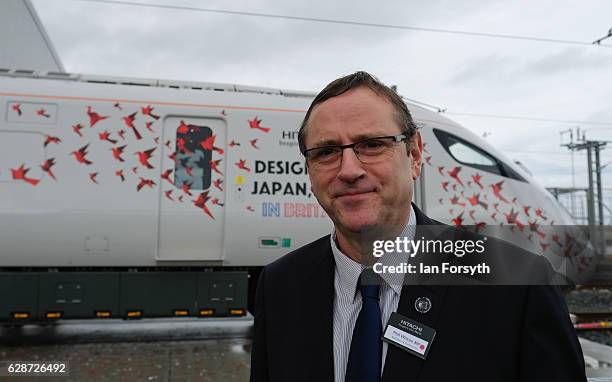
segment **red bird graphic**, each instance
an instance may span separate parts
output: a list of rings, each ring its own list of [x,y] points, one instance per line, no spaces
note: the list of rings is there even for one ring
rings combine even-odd
[[[482,207],[486,210],[488,209],[488,204],[485,203],[479,200],[479,194],[473,194],[473,196],[469,198],[468,199],[468,200],[472,206],[479,205]]]
[[[226,110],[222,110],[220,113],[221,115],[226,116],[227,115],[225,111]]]
[[[188,150],[185,146],[186,141],[185,140],[184,138],[177,138],[176,143],[179,150],[187,155],[192,155],[193,153],[192,151]]]
[[[475,221],[476,219],[475,220],[474,215],[476,211],[477,210],[470,210],[468,214],[469,214],[470,218]]]
[[[191,167],[185,166],[187,167],[184,167],[186,173],[191,177],[193,177],[192,169],[193,171],[192,167]]]
[[[164,192],[165,195],[169,200],[174,201],[173,196],[172,198],[172,194],[173,190],[171,189],[172,190],[168,190]]]
[[[172,169],[167,169],[161,174],[161,178],[167,180],[172,186],[174,183],[170,178],[170,176],[173,171]]]
[[[450,182],[446,181],[441,183],[442,187],[446,193],[447,191],[448,193],[448,187],[449,183]]]
[[[257,129],[267,133],[271,130],[270,129],[269,127],[263,127],[259,124],[263,121],[257,117],[256,117],[252,120],[248,120],[249,126],[252,129]]]
[[[185,196],[181,195],[178,197],[178,201],[181,203],[183,203],[183,197]]]
[[[153,112],[154,108],[149,105],[145,107],[141,107],[142,114],[145,115],[149,116],[157,120],[160,118],[158,115],[153,114]]]
[[[80,124],[77,124],[72,126],[72,130],[78,135],[81,137],[83,136],[80,130],[84,128],[84,126]]]
[[[106,131],[102,131],[104,132],[99,133],[99,139],[103,141],[107,141],[111,143],[112,144],[116,144],[117,142],[117,140],[111,139],[110,136],[110,132]]]
[[[43,108],[40,109],[36,111],[37,115],[47,118],[50,118],[50,115],[45,112],[47,111]]]
[[[137,191],[139,191],[145,186],[149,186],[147,187],[153,188],[156,184],[153,180],[149,179],[146,179],[142,177],[140,177],[140,181],[137,186]]]
[[[188,182],[185,181],[182,186],[181,188],[183,192],[184,193],[190,196],[192,196],[192,194],[190,191],[192,183]]]
[[[462,202],[459,202],[459,198],[455,195],[452,199],[451,197],[450,200],[451,204],[456,205],[458,205],[464,207],[466,206],[466,204]]]
[[[454,179],[463,187],[464,187],[464,185],[458,175],[461,170],[461,166],[457,166],[452,169],[452,170],[447,172],[449,176],[450,176]]]
[[[537,208],[535,211],[536,216],[537,216],[545,220],[547,220],[547,217],[544,216],[541,209]]]
[[[429,152],[426,147],[427,143],[425,141],[423,144],[423,151],[427,153],[429,153]]]
[[[543,239],[545,238],[546,234],[538,229],[539,227],[539,223],[538,225],[536,221],[533,222],[529,221],[528,222],[530,230],[530,231],[535,232]]]
[[[210,198],[208,195],[209,191],[207,191],[199,194],[197,200],[192,200],[196,207],[198,207],[202,209],[204,213],[205,213],[209,216],[214,220],[214,217],[206,205],[206,203]]]
[[[177,159],[176,158],[176,152],[172,152],[172,153],[168,155],[168,158],[172,160],[172,161],[176,163]]]
[[[27,172],[31,169],[25,167],[23,163],[19,168],[15,169],[11,169],[12,177],[15,180],[22,180],[34,186],[36,186],[40,181],[39,179],[35,179],[27,177]]]
[[[119,136],[122,140],[125,140],[125,130],[122,129],[117,132]]]
[[[145,125],[146,129],[150,131],[150,132],[154,132],[152,128],[152,126],[154,122],[150,121],[146,121],[148,122],[145,122]]]
[[[141,140],[142,138],[141,134],[139,132],[136,128],[134,124],[136,117],[137,112],[135,112],[131,114],[122,118],[126,126],[132,129],[137,140]]]
[[[215,138],[216,140],[216,135],[211,135],[211,136],[200,142],[200,146],[205,150],[210,151],[214,150],[218,152],[221,155],[223,155],[224,151],[223,149],[215,147],[214,144]]]
[[[134,154],[138,155],[140,164],[145,167],[149,169],[153,169],[154,167],[149,163],[149,159],[151,158],[153,153],[156,149],[156,147],[153,148],[148,150],[142,151],[138,151]]]
[[[89,144],[86,144],[86,145],[82,147],[76,151],[74,151],[70,154],[74,155],[75,159],[80,163],[87,165],[91,165],[93,163],[86,158],[86,157],[88,153],[87,149],[88,149]]]
[[[554,242],[560,247],[562,247],[563,246],[557,234],[555,234],[557,233],[553,234],[551,238],[552,238],[553,242]]]
[[[95,173],[90,173],[89,176],[92,182],[96,184],[99,184],[96,178],[98,174],[98,172],[93,172]]]
[[[218,168],[219,165],[221,161],[221,159],[218,160],[212,161],[209,161],[211,167],[211,171],[212,170],[221,175],[223,175],[223,174]]]
[[[255,212],[254,208],[250,205],[249,204],[246,208],[247,210],[251,212]]]
[[[132,172],[135,174],[137,174],[138,167],[136,166],[132,168]]]
[[[437,168],[440,174],[440,175],[444,176],[444,166],[440,166]]]
[[[121,162],[124,162],[124,160],[121,156],[124,151],[124,150],[127,145],[121,145],[123,146],[114,147],[111,149],[113,157],[117,160]]]
[[[248,141],[250,142],[250,143],[252,147],[256,148],[254,149],[259,149],[259,146],[258,148],[257,143],[258,139],[256,138]]]
[[[223,191],[222,185],[223,181],[222,179],[217,179],[213,182],[213,186],[220,190],[221,191]]]
[[[159,137],[155,137],[154,140],[155,143],[158,144],[159,144]]]
[[[240,143],[236,142],[233,139],[228,145],[229,147],[240,146]]]
[[[59,144],[61,141],[62,140],[58,137],[47,135],[46,134],[46,139],[43,145],[43,147],[48,147],[46,146],[50,143]]]
[[[90,128],[93,128],[94,125],[103,120],[109,118],[109,116],[102,116],[92,110],[92,106],[88,106],[87,109],[87,113],[90,119]]]
[[[471,176],[473,181],[482,189],[484,188],[480,181],[482,177],[481,175],[477,173],[477,174]]]
[[[120,177],[122,182],[126,181],[125,180],[125,178],[122,168],[121,170],[117,170],[115,173],[116,176]]]
[[[514,197],[511,202],[513,203],[511,204],[516,204],[517,201],[517,197]]]
[[[52,168],[55,164],[55,160],[54,158],[50,158],[46,160],[45,161],[41,166],[40,164],[40,166],[42,170],[51,176],[51,178],[52,178],[57,181],[57,179],[55,175],[52,170]]]
[[[486,223],[484,222],[478,222],[475,224],[476,232],[477,233],[486,226]]]
[[[518,214],[519,213],[514,211],[513,207],[510,212],[511,213],[503,213],[506,217],[507,223],[511,224],[515,224],[520,231],[522,232],[524,227],[524,223],[523,225],[517,218]]]
[[[171,149],[171,140],[168,140],[165,142],[165,146],[169,149]]]
[[[262,131],[265,133],[269,132],[271,128],[267,127],[263,127],[260,125],[262,120],[256,117],[250,120],[249,121],[249,127],[252,129],[257,129]]]
[[[431,166],[432,166],[431,159],[432,157],[431,156],[427,156],[425,159],[426,163]]]
[[[116,102],[113,106],[119,110],[122,111],[123,109],[119,102]]]
[[[529,212],[530,208],[530,206],[523,206],[524,212],[527,216],[530,216]]]
[[[443,204],[443,198],[439,198],[439,200],[438,198],[439,204]]]
[[[490,215],[493,220],[497,222],[497,218],[496,217],[497,212],[494,212],[494,213]]]
[[[179,126],[177,130],[177,133],[182,134],[186,134],[190,132],[190,129],[188,125],[182,120],[181,119]]]
[[[248,172],[252,171],[251,170],[250,168],[246,167],[246,160],[240,159],[239,158],[239,162],[234,164],[238,167],[238,168],[244,170]]]
[[[220,200],[216,198],[212,198],[211,202],[215,205],[224,206],[224,204],[220,202]]]
[[[509,204],[511,203],[501,195],[502,186],[504,182],[505,181],[500,181],[500,182],[490,185],[490,186],[493,190],[494,195],[501,201],[506,203]]]
[[[22,112],[20,107],[21,105],[17,103],[12,105],[11,106],[12,110],[15,111],[20,117],[22,114]]]
[[[461,212],[458,216],[452,219],[452,223],[456,226],[458,227],[462,226],[463,218],[463,212]]]

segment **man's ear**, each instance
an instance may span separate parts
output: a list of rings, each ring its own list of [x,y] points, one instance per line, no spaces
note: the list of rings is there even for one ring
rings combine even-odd
[[[417,179],[421,172],[422,159],[423,145],[422,139],[419,131],[417,130],[411,140],[409,147],[410,153],[412,157],[411,167],[413,180]]]

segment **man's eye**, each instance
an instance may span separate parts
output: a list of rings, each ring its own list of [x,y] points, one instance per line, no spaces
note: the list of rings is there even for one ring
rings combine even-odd
[[[337,151],[336,149],[332,148],[322,148],[315,151],[315,157],[318,158],[325,158],[331,156],[333,156]]]
[[[386,147],[386,143],[385,142],[381,140],[374,139],[372,140],[368,140],[360,143],[361,149],[370,150],[380,149]]]

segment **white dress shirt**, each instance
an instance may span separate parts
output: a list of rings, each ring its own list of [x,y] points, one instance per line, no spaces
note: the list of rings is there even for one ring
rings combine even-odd
[[[330,242],[335,262],[333,316],[333,345],[335,382],[344,382],[353,332],[357,318],[362,306],[362,300],[361,293],[357,293],[357,283],[361,273],[366,267],[356,262],[340,251],[336,243],[336,234],[334,230]],[[399,303],[404,276],[402,273],[381,273],[380,275],[384,281],[381,287],[379,305],[380,305],[383,330],[392,312],[396,311]],[[377,262],[386,265],[398,265],[408,260],[408,254],[401,252],[389,252],[379,258]],[[409,220],[399,237],[406,237],[409,241],[414,239],[416,228],[416,215],[411,205]],[[383,341],[382,348],[382,369],[384,367],[388,344]]]

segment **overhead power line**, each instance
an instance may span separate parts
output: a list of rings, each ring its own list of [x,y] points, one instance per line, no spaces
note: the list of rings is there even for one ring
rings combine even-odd
[[[202,12],[244,16],[252,16],[257,17],[324,23],[347,25],[377,28],[407,30],[462,35],[493,38],[533,41],[545,43],[552,43],[603,47],[612,48],[612,45],[605,44],[573,40],[547,38],[532,36],[525,36],[509,34],[504,34],[477,32],[434,28],[421,27],[405,25],[380,23],[374,23],[335,19],[297,16],[279,14],[226,10],[196,7],[138,2],[115,0],[75,0],[77,1],[97,3],[169,9]]]

